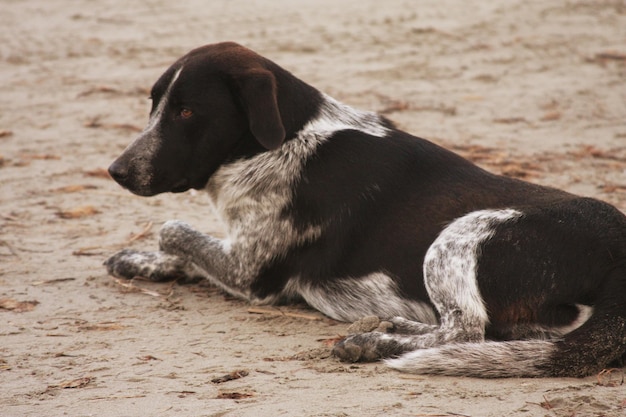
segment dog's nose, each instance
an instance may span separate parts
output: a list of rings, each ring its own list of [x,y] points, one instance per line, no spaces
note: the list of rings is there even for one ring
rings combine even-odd
[[[122,185],[128,177],[129,173],[128,166],[127,164],[120,163],[119,161],[115,161],[109,166],[108,171],[109,175],[117,182]]]

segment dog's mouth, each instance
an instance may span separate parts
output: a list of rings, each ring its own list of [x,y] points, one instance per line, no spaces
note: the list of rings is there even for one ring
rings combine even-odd
[[[175,193],[179,193],[187,191],[190,187],[189,182],[187,179],[181,179],[181,180],[175,183],[171,188],[170,192]]]

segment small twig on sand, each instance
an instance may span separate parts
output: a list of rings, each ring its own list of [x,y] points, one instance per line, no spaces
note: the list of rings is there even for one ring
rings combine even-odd
[[[158,292],[139,287],[133,284],[132,280],[130,281],[123,280],[113,277],[113,280],[119,285],[131,291],[141,292],[142,293],[156,297],[164,297],[164,295]]]
[[[620,369],[614,368],[610,368],[608,369],[604,369],[596,375],[598,385],[603,386],[609,387],[613,387],[624,384],[624,371]],[[613,379],[613,375],[618,374],[621,370],[621,380],[618,375],[618,379]]]
[[[73,281],[77,278],[69,277],[67,278],[61,278],[45,280],[41,281],[37,281],[32,284],[34,286],[46,285],[51,284],[65,282],[69,281]]]
[[[127,240],[125,244],[129,244],[146,236],[151,229],[153,225],[153,222],[149,221],[146,225],[142,231],[137,234],[132,236]]]
[[[280,310],[274,309],[268,309],[256,307],[248,307],[248,313],[255,314],[264,314],[280,316],[291,317],[296,318],[300,318],[317,321],[323,319],[319,316],[310,314],[290,312],[285,312]]]
[[[141,231],[137,234],[133,235],[124,242],[115,244],[99,246],[92,246],[80,248],[71,253],[75,256],[89,256],[96,255],[95,251],[108,250],[112,250],[124,247],[132,243],[149,235],[149,233],[153,225],[153,222],[148,222]]]
[[[12,255],[18,258],[20,258],[20,255],[10,243],[4,240],[0,240],[0,246],[3,246],[7,248],[11,254]]]

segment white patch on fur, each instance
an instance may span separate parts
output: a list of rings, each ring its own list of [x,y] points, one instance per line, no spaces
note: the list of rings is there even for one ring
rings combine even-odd
[[[479,290],[477,283],[476,271],[478,258],[478,251],[482,243],[489,239],[493,234],[497,225],[520,217],[522,213],[511,208],[501,210],[484,210],[472,212],[455,220],[443,230],[427,251],[424,262],[424,277],[426,288],[431,299],[442,316],[442,321],[446,319],[446,315],[456,310],[462,312],[464,320],[475,321],[478,326],[481,322],[483,327],[488,323],[488,314]]]
[[[144,134],[151,131],[156,129],[162,117],[164,109],[165,109],[168,103],[170,98],[170,94],[173,86],[179,77],[183,69],[182,65],[174,74],[165,92],[161,98],[154,112],[150,116],[148,124],[143,132]]]
[[[590,319],[594,312],[594,308],[591,306],[579,304],[575,304],[579,311],[579,314],[576,320],[569,324],[569,325],[556,328],[562,335],[569,333],[575,330],[581,326]]]
[[[367,316],[376,316],[380,318],[387,319],[397,316],[405,317],[422,323],[431,324],[438,323],[435,314],[431,306],[426,303],[401,297],[397,285],[394,280],[384,273],[373,273],[364,277],[356,278],[343,278],[329,281],[322,284],[303,282],[299,279],[291,280],[285,290],[285,294],[299,294],[310,305],[330,317],[341,321],[352,322]]]
[[[579,311],[578,317],[571,323],[567,325],[558,327],[551,327],[541,326],[540,329],[541,331],[545,332],[546,336],[552,339],[556,338],[560,338],[582,326],[593,314],[594,308],[591,306],[579,304],[575,304]]]
[[[303,132],[315,132],[329,136],[335,132],[348,129],[361,131],[370,135],[380,137],[385,137],[389,131],[382,123],[381,117],[377,113],[361,111],[353,108],[342,103],[327,95],[324,95],[324,101],[322,104],[317,117],[313,119],[304,127]]]
[[[148,191],[153,180],[153,170],[154,168],[152,158],[158,151],[161,145],[162,139],[158,127],[164,110],[167,105],[171,91],[183,68],[182,66],[174,74],[166,90],[158,104],[156,109],[152,113],[146,127],[140,135],[124,150],[123,154],[129,152],[135,156],[133,164],[136,170],[136,176],[139,180],[138,186]]]

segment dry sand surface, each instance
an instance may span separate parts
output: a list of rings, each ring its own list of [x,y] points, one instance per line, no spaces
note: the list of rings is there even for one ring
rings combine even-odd
[[[118,282],[106,274],[101,262],[121,247],[156,249],[158,228],[166,219],[181,218],[207,232],[220,233],[202,192],[142,198],[131,195],[105,176],[105,169],[142,128],[147,119],[149,87],[169,64],[193,47],[222,40],[235,40],[274,60],[318,88],[355,107],[381,111],[406,130],[452,148],[488,169],[607,200],[626,211],[626,3],[622,1],[584,0],[521,1],[397,0],[240,1],[2,0],[0,12],[0,416],[625,416],[626,392],[623,370],[583,379],[527,379],[487,380],[406,375],[385,369],[381,364],[343,364],[329,356],[329,345],[348,328],[300,305],[257,310],[202,283],[179,285]]]

